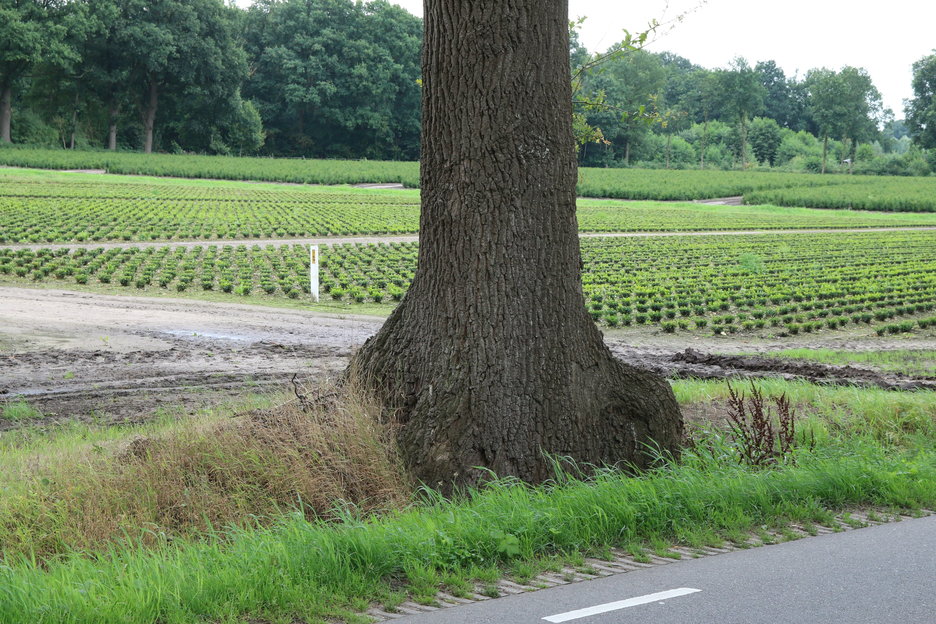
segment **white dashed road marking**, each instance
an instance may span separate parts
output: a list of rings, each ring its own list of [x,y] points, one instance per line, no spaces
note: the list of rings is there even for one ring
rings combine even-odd
[[[694,588],[679,588],[671,590],[654,593],[619,601],[594,606],[545,617],[541,619],[553,623],[559,623],[608,612],[690,594],[702,591]]]

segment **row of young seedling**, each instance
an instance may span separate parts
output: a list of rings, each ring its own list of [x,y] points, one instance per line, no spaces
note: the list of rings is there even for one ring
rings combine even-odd
[[[895,334],[911,332],[917,327],[920,329],[927,329],[931,327],[936,327],[936,317],[921,318],[915,322],[911,320],[905,321],[899,323],[880,326],[875,329],[878,336],[882,336],[888,334]]]
[[[418,227],[419,201],[402,199],[394,203],[370,201],[367,195],[310,194],[306,201],[234,201],[183,199],[137,199],[18,197],[0,196],[0,243],[35,243],[266,238],[414,233]]]
[[[842,328],[850,324],[876,324],[895,318],[925,314],[936,302],[936,250],[931,233],[892,233],[901,243],[900,249],[882,244],[879,234],[841,234],[852,253],[839,253],[843,241],[829,242],[830,236],[783,237],[789,249],[771,253],[769,236],[744,242],[733,238],[741,250],[762,253],[763,263],[752,270],[739,265],[737,251],[723,254],[725,242],[692,238],[647,240],[629,239],[587,239],[582,242],[585,261],[583,280],[587,307],[597,322],[610,326],[654,325],[667,332],[704,330],[719,333],[765,330],[773,332],[800,333]],[[0,250],[0,276],[36,281],[73,281],[83,285],[99,283],[143,290],[159,288],[178,292],[217,291],[245,296],[302,297],[308,290],[308,246],[261,246],[256,245],[102,249],[20,251]],[[349,304],[399,301],[412,280],[418,248],[415,242],[372,245],[339,245],[321,248],[320,286],[324,298]]]
[[[0,243],[63,243],[76,242],[291,238],[312,236],[413,233],[418,229],[419,199],[416,193],[262,185],[224,184],[213,186],[163,182],[147,184],[104,180],[94,183],[0,175]],[[584,201],[577,214],[581,232],[625,232],[909,226],[936,225],[935,214],[896,214],[892,215],[830,211],[737,207]]]

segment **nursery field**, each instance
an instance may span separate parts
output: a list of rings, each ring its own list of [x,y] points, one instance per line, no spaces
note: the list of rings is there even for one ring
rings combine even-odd
[[[790,206],[895,211],[936,211],[935,178],[803,174],[769,171],[661,170],[599,168],[579,168],[579,196],[639,200],[697,200],[744,195],[747,204],[778,203]],[[419,187],[419,168],[416,162],[325,160],[186,155],[91,152],[22,148],[1,148],[0,165],[65,170],[99,169],[109,173],[228,180],[247,180],[315,184],[399,183],[412,188]]]
[[[417,190],[381,190],[334,186],[310,186],[156,178],[9,170],[0,172],[0,243],[82,243],[112,241],[216,240],[415,233],[418,229],[419,195]],[[770,206],[716,206],[692,203],[629,202],[580,199],[578,217],[581,232],[665,232],[688,231],[936,226],[936,214],[908,213],[874,213],[843,210],[832,211]]]
[[[673,170],[618,168],[579,168],[579,194],[584,196],[650,200],[690,200],[737,196],[760,190],[849,184],[854,182],[854,177],[778,172],[703,170]]]
[[[316,184],[396,183],[416,187],[419,183],[419,163],[358,160],[330,160],[160,154],[123,153],[17,148],[0,148],[0,165],[64,170],[77,169],[103,170],[107,173],[233,180],[248,180]]]
[[[596,321],[609,327],[647,325],[668,332],[761,332],[794,334],[873,325],[878,333],[902,333],[936,326],[936,231],[898,232],[769,234],[745,237],[693,237],[589,238],[582,241],[584,287],[588,308]],[[255,298],[299,299],[308,293],[309,254],[307,245],[202,246],[186,247],[55,249],[0,249],[0,282],[123,287],[130,292],[219,293]],[[401,299],[414,274],[418,247],[417,242],[369,244],[340,244],[321,248],[321,288],[325,298],[348,305],[392,303]]]
[[[760,190],[744,194],[744,202],[751,204],[770,204],[780,206],[810,206],[815,208],[918,212],[936,212],[936,177],[922,178],[873,178],[861,178],[850,184],[827,186],[807,186],[769,190]]]
[[[593,475],[561,462],[545,488],[498,480],[450,501],[410,481],[391,441],[396,433],[367,398],[326,385],[405,294],[415,271],[418,242],[329,243],[319,246],[323,305],[309,303],[309,245],[254,239],[367,234],[369,240],[418,230],[418,191],[322,187],[0,170],[0,536],[0,622],[359,622],[461,602],[596,576],[606,562],[625,561],[630,566],[764,544],[930,512],[936,504],[936,379],[936,229],[894,229],[936,225],[936,212],[864,212],[786,207],[580,200],[581,241],[586,305],[615,356],[667,375],[687,422],[686,448],[641,476],[606,468]],[[614,172],[621,187],[652,181],[659,194],[678,194],[684,182],[695,197],[783,189],[782,174],[681,176],[683,172]],[[175,175],[243,178],[296,173],[303,161],[164,156],[115,155]],[[783,437],[752,442],[747,415],[732,425],[731,408],[789,408]],[[815,179],[841,190],[865,185],[856,178],[816,176],[794,181],[803,189]],[[77,168],[83,154],[51,151]],[[681,235],[705,230],[734,230],[734,235]],[[0,158],[29,151],[0,149]],[[337,165],[337,178],[354,168]]]

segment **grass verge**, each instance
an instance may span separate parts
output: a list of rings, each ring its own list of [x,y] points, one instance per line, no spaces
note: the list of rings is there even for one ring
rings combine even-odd
[[[932,428],[934,393],[901,393],[764,381],[764,395],[788,392],[808,429],[826,428],[813,449],[798,448],[793,459],[759,471],[739,464],[733,442],[717,426],[705,427],[679,462],[661,462],[659,469],[635,476],[611,469],[584,476],[569,465],[558,465],[554,482],[538,488],[503,479],[450,502],[425,489],[412,493],[398,471],[398,462],[385,452],[388,431],[365,401],[352,410],[344,397],[328,410],[306,413],[295,406],[198,423],[170,424],[149,434],[80,444],[68,435],[68,456],[26,440],[4,467],[0,488],[22,504],[0,510],[4,559],[0,569],[0,622],[244,622],[357,622],[371,603],[393,606],[407,597],[430,603],[440,588],[458,594],[471,582],[491,583],[507,571],[522,575],[542,567],[545,558],[605,552],[615,546],[635,553],[675,543],[701,548],[739,539],[755,527],[828,522],[830,511],[868,505],[912,509],[936,506],[936,436]],[[96,513],[117,517],[137,504],[147,511],[81,550],[61,535],[79,536],[88,522],[107,525]],[[724,383],[680,381],[673,384],[683,405],[718,401],[727,390]],[[899,425],[901,436],[889,438],[861,424],[914,410],[930,416],[931,424]],[[832,426],[837,413],[851,412],[850,427]],[[301,485],[321,492],[314,510],[311,494],[295,495]],[[43,551],[45,534],[54,536],[53,548]]]
[[[0,420],[21,421],[27,421],[42,418],[43,414],[25,401],[17,400],[0,405]]]
[[[778,379],[761,379],[756,383],[766,397],[771,398],[785,394],[795,407],[800,421],[798,428],[824,445],[835,445],[840,440],[866,436],[883,445],[912,448],[919,444],[921,440],[936,440],[936,393],[929,391],[908,391],[898,392],[880,389],[849,386],[824,386],[802,381],[793,381]],[[672,383],[678,401],[690,411],[703,414],[718,414],[720,405],[729,397],[726,382],[711,380],[679,380]],[[703,424],[709,417],[702,416]]]
[[[149,622],[239,621],[243,615],[270,620],[320,622],[337,617],[354,620],[353,613],[393,593],[394,583],[406,583],[414,593],[444,587],[488,567],[535,560],[546,553],[631,545],[638,542],[676,541],[690,545],[719,544],[725,536],[780,521],[822,522],[830,508],[870,504],[913,508],[936,503],[936,454],[931,450],[891,456],[873,445],[855,442],[838,452],[803,455],[796,466],[755,473],[711,454],[696,454],[681,463],[637,478],[610,471],[584,481],[566,476],[553,486],[534,488],[502,480],[457,502],[436,500],[391,516],[365,520],[349,509],[340,523],[310,522],[299,514],[288,515],[271,528],[233,529],[196,541],[185,540],[150,548],[119,546],[92,557],[72,556],[40,566],[27,558],[0,568],[0,620],[7,622]]]
[[[199,420],[166,420],[113,435],[78,426],[43,434],[24,430],[6,433],[0,440],[2,476],[0,480],[0,544],[5,558],[23,555],[40,562],[73,551],[91,551],[123,539],[147,546],[224,526],[261,524],[287,511],[299,508],[310,518],[328,517],[337,501],[346,501],[367,514],[404,505],[411,491],[390,443],[391,429],[377,422],[373,406],[348,394],[339,402],[305,412],[293,401],[271,409],[257,408],[233,417],[221,413]]]

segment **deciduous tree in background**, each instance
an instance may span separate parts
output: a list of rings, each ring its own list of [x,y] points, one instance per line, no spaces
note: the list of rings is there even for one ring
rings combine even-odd
[[[838,138],[850,144],[848,151],[853,162],[858,141],[871,137],[876,131],[882,113],[881,96],[865,70],[846,66],[837,72],[825,68],[809,71],[805,80],[808,92],[808,110],[817,126],[823,143],[822,173],[827,170],[828,138]]]
[[[838,131],[840,120],[843,114],[839,104],[835,72],[826,68],[809,70],[805,79],[808,94],[807,105],[808,111],[816,126],[823,144],[821,173],[825,173],[827,169],[828,146],[829,138],[835,135]]]
[[[774,119],[757,117],[751,121],[749,133],[749,140],[756,159],[758,162],[773,166],[782,140],[782,135],[780,126]]]
[[[751,118],[763,109],[766,90],[759,80],[758,75],[750,66],[744,58],[738,57],[731,62],[729,69],[721,71],[719,75],[720,86],[723,90],[723,102],[725,109],[735,121],[739,138],[739,155],[741,168],[747,167],[748,131]]]
[[[268,147],[282,154],[342,157],[418,158],[419,66],[421,21],[401,8],[384,1],[357,3],[347,0],[265,0],[252,6],[248,12],[246,45],[253,71],[245,87],[249,97],[257,102],[269,134]]]
[[[603,95],[602,105],[587,114],[588,124],[600,128],[613,147],[588,145],[584,147],[584,153],[597,152],[599,157],[613,155],[625,164],[629,164],[633,148],[650,132],[650,126],[643,111],[652,107],[655,97],[662,93],[666,75],[659,58],[643,50],[632,50],[625,54],[614,57],[585,80],[585,90]],[[592,164],[600,164],[600,160],[591,159]]]
[[[654,441],[665,449],[676,449],[683,425],[672,391],[664,379],[621,363],[612,356],[584,306],[575,204],[576,171],[571,105],[567,1],[561,0],[427,0],[423,70],[420,248],[417,270],[411,288],[376,336],[367,341],[351,362],[349,372],[372,390],[401,424],[400,444],[408,465],[419,479],[442,488],[479,482],[485,476],[478,466],[536,483],[553,475],[546,453],[570,456],[582,462],[646,464],[645,444]]]
[[[0,0],[0,142],[10,143],[12,139],[11,127],[14,87],[19,80],[41,63],[64,63],[74,58],[75,53],[66,42],[66,29],[62,16],[66,2],[53,0]]]
[[[934,53],[923,58],[913,64],[913,82],[914,98],[905,101],[907,121],[912,139],[923,148],[936,148],[936,50]]]

